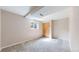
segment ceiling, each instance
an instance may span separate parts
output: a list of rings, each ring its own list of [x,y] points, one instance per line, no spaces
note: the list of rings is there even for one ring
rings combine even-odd
[[[4,6],[0,7],[2,9],[16,14],[23,16],[30,11],[31,7],[29,6]]]
[[[44,6],[1,6],[0,9],[2,9],[16,14],[23,16],[27,16],[29,14],[33,14],[34,13],[43,7]]]
[[[68,7],[61,6],[63,7],[59,6],[45,6],[45,7],[41,9],[32,15],[38,17],[39,17],[39,18],[43,16],[40,16],[40,13],[44,15],[43,17],[50,14],[60,11]]]
[[[27,17],[27,18],[34,19],[41,21],[44,21],[45,22],[51,19],[52,20],[56,20],[67,16],[68,14],[67,15],[68,11],[68,7],[69,8],[71,7],[63,6],[46,6],[42,8],[31,15],[29,14]],[[40,16],[40,14],[41,14],[41,15]]]
[[[0,7],[2,9],[25,17],[25,18],[29,18],[29,19],[35,19],[35,20],[39,20],[39,21],[45,21],[50,19],[55,19],[59,17],[61,18],[60,14],[63,15],[66,13],[66,11],[64,11],[65,9],[70,8],[65,6],[2,6]],[[58,12],[61,12],[58,17],[56,17],[58,13]],[[61,11],[63,11],[62,13]],[[64,12],[65,12],[65,13]]]

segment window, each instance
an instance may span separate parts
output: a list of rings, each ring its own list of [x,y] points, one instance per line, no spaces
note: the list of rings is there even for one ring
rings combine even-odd
[[[31,22],[31,28],[35,29],[39,29],[39,23],[37,22],[33,22],[35,21]]]

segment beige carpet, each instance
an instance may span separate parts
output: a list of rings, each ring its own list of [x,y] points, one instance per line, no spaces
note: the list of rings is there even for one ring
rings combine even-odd
[[[41,39],[31,41],[21,44],[14,46],[3,49],[2,52],[70,52],[69,45],[68,41],[59,39],[55,39],[43,38],[39,38]]]

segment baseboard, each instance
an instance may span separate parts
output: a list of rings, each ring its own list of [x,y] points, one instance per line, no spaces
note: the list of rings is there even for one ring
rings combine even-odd
[[[25,41],[18,42],[2,47],[1,47],[0,52],[3,49],[9,47],[20,44],[25,43],[25,42],[32,41],[33,39],[30,40],[25,40]],[[40,39],[41,37],[39,37]],[[35,38],[34,40],[36,40]],[[38,38],[37,39],[38,39]]]
[[[0,53],[2,49],[0,47]]]
[[[17,42],[6,46],[2,47],[1,46],[1,50],[5,48],[9,47],[20,44],[27,42],[26,41],[30,41],[29,40],[25,40],[25,41]]]

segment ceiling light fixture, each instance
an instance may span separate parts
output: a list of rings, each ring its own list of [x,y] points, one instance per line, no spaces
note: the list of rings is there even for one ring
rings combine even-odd
[[[44,16],[44,15],[40,13],[40,16]]]

